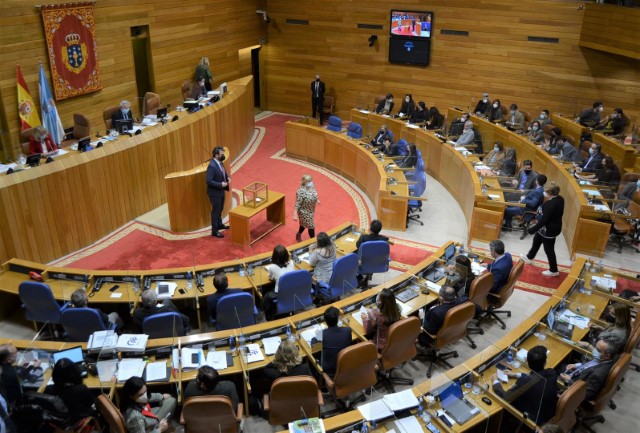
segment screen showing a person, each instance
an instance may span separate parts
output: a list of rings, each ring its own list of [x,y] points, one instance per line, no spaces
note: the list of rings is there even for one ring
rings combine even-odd
[[[392,10],[391,15],[390,32],[392,36],[418,37],[423,38],[430,38],[431,35],[433,12],[403,11]]]

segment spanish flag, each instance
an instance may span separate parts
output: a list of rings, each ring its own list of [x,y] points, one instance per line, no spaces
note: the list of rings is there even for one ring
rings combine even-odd
[[[25,130],[31,128],[41,125],[40,119],[27,85],[25,81],[19,65],[18,65],[16,70],[17,76],[17,89],[18,109],[21,122],[21,130]]]

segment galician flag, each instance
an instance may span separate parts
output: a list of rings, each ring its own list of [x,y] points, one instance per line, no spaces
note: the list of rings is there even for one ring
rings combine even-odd
[[[39,86],[41,110],[42,121],[44,126],[50,133],[57,146],[63,141],[65,135],[63,126],[57,111],[50,87],[46,77],[43,65],[40,62],[39,81]]]

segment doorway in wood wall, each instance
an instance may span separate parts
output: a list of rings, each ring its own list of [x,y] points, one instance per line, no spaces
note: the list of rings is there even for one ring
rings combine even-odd
[[[239,71],[241,78],[249,75],[253,75],[254,91],[254,107],[261,109],[265,99],[263,91],[262,80],[260,73],[261,69],[261,64],[260,51],[262,47],[260,44],[248,47],[238,50],[239,60]]]
[[[131,40],[136,80],[137,94],[137,103],[140,117],[144,112],[143,102],[144,96],[147,92],[153,92],[155,88],[153,72],[153,67],[149,29],[148,25],[137,26],[131,27]]]

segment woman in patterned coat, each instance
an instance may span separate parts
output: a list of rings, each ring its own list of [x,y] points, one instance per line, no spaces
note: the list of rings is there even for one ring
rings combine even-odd
[[[301,185],[296,194],[296,201],[294,209],[294,221],[299,221],[299,229],[295,239],[299,242],[301,241],[301,236],[305,229],[308,229],[310,238],[315,237],[315,227],[314,218],[316,205],[320,203],[317,192],[314,186],[311,175],[302,175]]]

